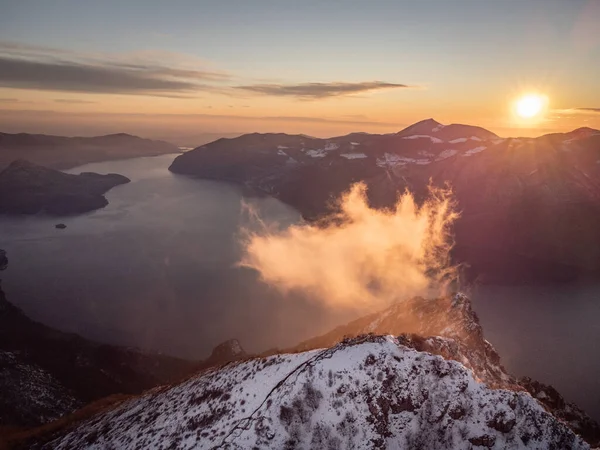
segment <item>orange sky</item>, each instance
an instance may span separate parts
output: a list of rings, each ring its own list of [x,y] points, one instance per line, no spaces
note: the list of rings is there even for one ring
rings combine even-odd
[[[338,4],[308,1],[294,6],[283,1],[277,5],[261,0],[251,5],[232,0],[194,4],[175,10],[159,3],[152,8],[109,0],[103,3],[66,0],[59,8],[24,0],[7,7],[0,20],[0,131],[85,135],[124,132],[171,140],[181,145],[196,145],[202,136],[251,132],[283,132],[330,136],[356,131],[381,133],[397,131],[429,116],[443,123],[467,123],[482,126],[503,136],[532,136],[586,126],[600,128],[600,27],[600,2],[593,0],[507,0],[503,2],[456,2],[436,0],[425,2],[361,2],[350,0],[341,9]],[[527,121],[514,115],[514,100],[530,92],[543,93],[549,101],[545,112]]]

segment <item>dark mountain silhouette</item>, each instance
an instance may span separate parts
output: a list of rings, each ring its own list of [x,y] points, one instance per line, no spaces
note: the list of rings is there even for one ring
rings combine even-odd
[[[55,215],[61,215],[81,213],[104,207],[108,202],[103,194],[115,186],[129,182],[129,178],[116,174],[102,175],[88,172],[77,175],[65,173],[37,165],[24,160],[16,160],[0,173],[0,213],[7,214],[32,214],[43,213]]]

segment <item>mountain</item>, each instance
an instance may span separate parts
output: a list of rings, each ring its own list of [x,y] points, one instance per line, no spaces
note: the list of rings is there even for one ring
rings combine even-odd
[[[88,172],[79,175],[69,174],[37,165],[24,160],[16,160],[3,170],[0,174],[0,214],[28,214],[45,213],[53,215],[61,215],[81,213],[104,207],[108,202],[103,194],[115,186],[130,182],[128,178],[118,174],[110,174],[104,175]]]
[[[343,340],[366,334],[387,335],[401,335],[400,341],[418,350],[442,356],[446,359],[457,361],[473,372],[476,379],[495,389],[505,389],[529,392],[543,407],[565,423],[576,433],[593,445],[600,445],[600,426],[576,405],[568,403],[554,388],[526,377],[518,379],[507,372],[502,365],[500,356],[494,348],[484,337],[483,329],[469,299],[463,293],[452,296],[433,299],[415,298],[394,304],[382,311],[365,316],[343,326],[339,327],[324,335],[310,339],[286,351],[293,352],[306,351],[318,348],[330,347]]]
[[[143,395],[114,404],[86,420],[72,423],[27,447],[44,449],[165,448],[213,449],[282,448],[382,448],[466,449],[483,448],[512,449],[587,449],[600,442],[599,426],[573,405],[568,405],[553,388],[528,379],[518,380],[505,372],[492,345],[484,339],[482,329],[467,297],[456,295],[430,300],[418,298],[396,304],[383,311],[365,317],[292,349],[258,357],[248,357],[200,372],[180,383],[152,390]],[[216,353],[239,355],[237,340],[223,345]],[[393,330],[392,335],[377,335],[381,330]]]
[[[149,140],[123,133],[94,137],[68,137],[22,133],[16,134],[0,133],[0,169],[16,159],[26,159],[34,163],[57,169],[66,169],[92,162],[148,156],[155,156],[170,153],[180,153],[178,147],[163,141]]]
[[[6,299],[4,292],[0,288],[0,426],[30,426],[42,424],[58,418],[89,402],[114,394],[137,394],[161,384],[177,381],[192,372],[197,363],[153,353],[145,353],[137,350],[92,342],[74,334],[61,332],[29,319],[25,314]]]
[[[171,172],[199,177],[235,182],[274,196],[299,210],[306,219],[313,220],[331,212],[333,198],[338,197],[358,180],[367,183],[369,200],[373,207],[388,207],[393,205],[398,195],[409,188],[421,200],[427,195],[430,181],[437,186],[451,184],[461,215],[455,226],[454,260],[465,264],[468,277],[485,282],[521,283],[535,281],[570,281],[600,277],[600,235],[594,231],[600,228],[600,131],[586,128],[534,138],[501,138],[483,128],[457,124],[445,125],[428,118],[395,134],[379,135],[358,133],[327,139],[319,139],[301,135],[271,134],[251,134],[232,139],[220,139],[176,157],[170,168]]]
[[[476,126],[457,124],[444,125],[432,119],[426,119],[412,125],[397,133],[398,136],[411,138],[422,135],[446,142],[467,137],[471,138],[474,137],[483,140],[499,139],[497,135],[483,128]]]

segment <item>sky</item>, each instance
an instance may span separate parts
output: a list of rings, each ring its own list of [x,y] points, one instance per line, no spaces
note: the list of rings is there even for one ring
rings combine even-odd
[[[443,123],[466,123],[483,126],[503,136],[538,135],[586,126],[600,128],[600,0],[343,0],[228,0],[210,1],[100,0],[0,0],[0,131],[85,135],[125,132],[174,141],[181,145],[195,145],[206,136],[254,132],[284,132],[331,136],[356,131],[384,133],[397,131],[419,120],[432,117]],[[513,103],[529,92],[544,95],[548,102],[543,114],[530,119],[516,117]]]

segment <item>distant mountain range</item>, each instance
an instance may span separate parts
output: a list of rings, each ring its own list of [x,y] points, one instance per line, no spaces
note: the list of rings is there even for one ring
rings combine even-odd
[[[462,216],[455,225],[456,245],[454,251],[455,260],[466,263],[468,276],[488,282],[568,281],[600,277],[600,181],[600,130],[581,128],[568,133],[556,133],[534,138],[502,138],[480,127],[458,124],[442,125],[431,118],[412,125],[397,133],[381,135],[358,133],[327,139],[320,139],[302,135],[272,134],[249,134],[231,139],[220,139],[178,156],[170,167],[171,172],[205,178],[235,182],[274,196],[296,208],[309,220],[321,217],[331,211],[333,199],[338,197],[358,180],[367,183],[369,200],[374,207],[392,207],[399,193],[408,189],[421,199],[427,195],[429,182],[441,186],[448,182],[452,187]]]
[[[68,137],[21,133],[17,134],[0,133],[0,170],[16,159],[25,159],[37,164],[56,169],[66,169],[93,162],[148,156],[156,156],[169,153],[176,153],[180,152],[178,147],[163,141],[149,140],[123,133],[94,137]]]

